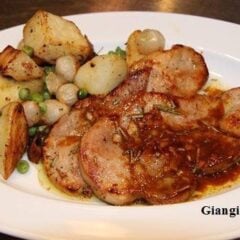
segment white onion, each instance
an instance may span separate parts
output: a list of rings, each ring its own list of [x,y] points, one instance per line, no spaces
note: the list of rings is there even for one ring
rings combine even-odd
[[[54,99],[49,99],[44,102],[46,105],[46,111],[42,116],[41,120],[46,124],[48,125],[52,125],[54,123],[61,117],[67,113],[68,113],[70,109],[67,105],[60,102]]]
[[[155,51],[159,50],[163,50],[165,46],[165,39],[163,35],[163,34],[156,30],[150,29],[146,29],[141,32],[136,40],[139,52],[143,54],[149,54]]]
[[[71,83],[66,83],[68,84],[64,84],[58,88],[56,95],[56,98],[61,102],[70,106],[71,106],[75,103],[76,103],[78,99],[77,94],[79,89],[76,85]]]
[[[67,56],[63,56],[57,59],[55,69],[57,74],[63,77],[66,81],[71,82],[72,82],[76,73],[78,68],[78,64],[76,58],[70,55],[65,55]]]
[[[29,127],[33,126],[33,125],[38,123],[40,120],[40,118],[41,114],[40,109],[37,103],[33,101],[26,101],[22,103],[24,110],[24,111],[27,121]]]

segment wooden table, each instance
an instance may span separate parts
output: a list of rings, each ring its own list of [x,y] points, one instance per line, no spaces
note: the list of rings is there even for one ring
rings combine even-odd
[[[59,15],[67,15],[93,12],[116,11],[147,11],[170,12],[195,15],[219,19],[240,24],[240,0],[106,0],[102,1],[98,0],[67,0],[69,1],[60,0],[1,0],[0,15],[0,29],[2,29],[24,23],[30,18],[36,10],[43,9]],[[20,238],[14,238],[0,233],[0,240],[16,240]]]

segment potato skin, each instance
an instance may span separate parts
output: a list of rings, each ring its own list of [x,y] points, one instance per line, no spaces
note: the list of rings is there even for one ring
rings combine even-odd
[[[15,102],[11,102],[2,109],[2,113],[0,119],[0,137],[1,135],[0,142],[0,172],[4,179],[8,179],[15,168],[18,162],[21,158],[25,151],[27,145],[28,137],[28,132],[27,123],[21,103]]]
[[[29,81],[33,79],[42,78],[44,73],[42,68],[37,65],[32,58],[22,51],[16,49],[9,45],[0,53],[0,69],[2,73],[2,75],[11,77],[17,81]]]
[[[141,31],[139,30],[137,30],[132,33],[131,34],[128,39],[127,44],[126,50],[127,56],[127,63],[128,67],[129,67],[134,63],[143,58],[145,55],[141,53],[140,52],[138,48],[137,41],[137,39],[141,33]]]
[[[22,88],[29,88],[31,92],[39,92],[42,90],[44,83],[42,79],[38,79],[29,81],[18,82],[12,79],[9,79],[4,77],[0,75],[0,108],[9,103],[15,101],[20,101],[19,96],[19,90]]]
[[[109,54],[107,55],[100,55],[95,57],[80,67],[77,72],[74,82],[79,88],[83,88],[87,90],[90,94],[97,95],[102,95],[107,94],[116,87],[123,81],[126,76],[127,72],[127,65],[125,60],[121,57],[116,55]]]
[[[92,54],[93,50],[92,46],[86,37],[82,35],[81,31],[78,28],[73,22],[69,21],[45,11],[39,10],[29,19],[24,28],[23,33],[24,39],[24,44],[29,46],[34,49],[34,55],[44,60],[49,63],[55,63],[56,59],[62,56],[67,55],[72,55],[78,59],[81,62],[85,61],[88,57],[88,56]]]

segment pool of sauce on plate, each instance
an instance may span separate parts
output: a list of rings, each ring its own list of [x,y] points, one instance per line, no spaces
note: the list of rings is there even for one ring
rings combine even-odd
[[[213,176],[203,176],[201,177],[196,189],[195,193],[193,195],[193,200],[211,196],[225,192],[234,188],[235,187],[239,186],[240,182],[240,165],[236,164],[229,169],[224,172],[220,174],[217,174]]]
[[[62,191],[56,187],[51,182],[47,176],[44,169],[43,165],[41,162],[37,164],[38,178],[40,185],[45,189],[56,196],[58,196],[66,200],[72,201],[91,202],[97,202],[101,201],[99,200],[95,197],[88,197],[82,196],[79,194],[67,193]]]

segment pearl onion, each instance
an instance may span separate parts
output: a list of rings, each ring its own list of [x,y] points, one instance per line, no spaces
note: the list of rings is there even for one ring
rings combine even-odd
[[[75,102],[76,103],[78,99],[77,94],[79,89],[76,85],[71,83],[67,83],[58,88],[56,95],[56,98],[61,102],[68,105],[68,106],[72,106]]]
[[[29,127],[33,126],[33,125],[38,123],[40,120],[40,118],[41,114],[40,109],[37,103],[33,101],[26,101],[22,103],[24,110],[24,111],[27,121]]]
[[[69,112],[70,109],[69,108],[67,105],[60,102],[54,99],[49,99],[44,102],[46,106],[46,111],[43,115],[42,113],[42,119],[41,119],[45,124],[50,125],[54,123],[58,120],[64,115]]]
[[[66,81],[71,82],[72,82],[76,73],[78,68],[78,64],[76,59],[73,56],[69,55],[65,55],[67,56],[63,56],[57,59],[55,69],[57,74],[58,74],[63,77]]]
[[[155,51],[159,50],[163,50],[165,46],[165,39],[164,37],[159,31],[150,29],[146,29],[141,32],[136,40],[136,44],[137,42],[139,52],[143,54],[149,54]]]

